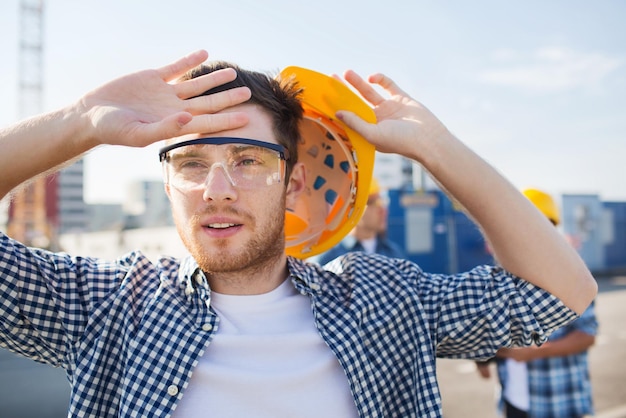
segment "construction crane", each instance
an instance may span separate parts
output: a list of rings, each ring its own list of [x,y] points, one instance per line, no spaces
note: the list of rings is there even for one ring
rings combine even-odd
[[[10,202],[7,229],[7,233],[14,238],[28,245],[43,247],[51,247],[55,239],[55,195],[57,176],[53,175],[36,179],[24,187],[15,192]],[[43,0],[22,0],[20,4],[19,73],[18,107],[20,119],[42,112],[43,80]]]

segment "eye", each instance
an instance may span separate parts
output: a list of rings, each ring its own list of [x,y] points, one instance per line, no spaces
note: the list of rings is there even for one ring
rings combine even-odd
[[[262,164],[262,161],[261,161],[257,158],[253,156],[246,156],[239,158],[237,161],[237,165],[244,166],[249,166],[258,165]]]
[[[179,171],[187,171],[204,169],[208,167],[207,162],[202,159],[196,158],[180,158],[172,161],[174,168]]]
[[[250,147],[235,154],[232,159],[232,163],[236,166],[247,167],[252,166],[265,165],[266,158],[264,150],[259,148]]]

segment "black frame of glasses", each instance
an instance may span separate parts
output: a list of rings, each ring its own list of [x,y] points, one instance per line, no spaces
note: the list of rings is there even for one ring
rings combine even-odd
[[[159,161],[163,162],[166,158],[167,153],[172,150],[180,147],[199,144],[214,145],[218,145],[236,143],[258,146],[273,150],[279,153],[281,159],[288,161],[290,157],[289,152],[285,147],[281,145],[253,139],[233,137],[209,137],[205,138],[199,138],[176,143],[163,147],[159,151]]]

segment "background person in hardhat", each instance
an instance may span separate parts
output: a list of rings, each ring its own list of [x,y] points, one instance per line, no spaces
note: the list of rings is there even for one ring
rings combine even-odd
[[[353,251],[362,251],[368,254],[376,253],[395,258],[404,258],[405,254],[401,247],[392,241],[387,236],[388,214],[388,199],[385,192],[381,188],[379,183],[376,178],[372,178],[370,186],[366,209],[354,229],[338,244],[326,252],[320,255],[316,261],[321,264],[325,264],[343,254]]]
[[[543,345],[517,348],[503,348],[498,351],[495,360],[500,387],[498,407],[506,418],[580,418],[593,414],[592,391],[588,361],[588,351],[595,341],[598,325],[593,302],[578,319],[555,331]],[[555,227],[560,224],[560,215],[556,202],[548,193],[533,188],[523,190],[523,194],[544,214]],[[481,377],[487,378],[491,376],[489,361],[476,364]]]
[[[30,248],[0,232],[0,345],[35,360],[64,368],[72,385],[69,416],[166,417],[232,416],[253,418],[307,417],[442,417],[436,370],[436,357],[488,358],[501,346],[544,341],[549,334],[584,311],[596,295],[597,285],[581,258],[506,179],[453,135],[430,111],[381,73],[364,79],[351,70],[344,73],[345,84],[322,74],[293,70],[278,78],[218,61],[199,68],[209,55],[203,50],[160,68],[132,73],[97,88],[70,105],[0,130],[0,199],[20,185],[101,145],[144,147],[160,140],[168,140],[159,153],[177,232],[191,255],[180,259],[166,256],[155,262],[136,250],[113,261]],[[369,182],[364,158],[338,161],[324,151],[339,142],[406,156],[422,164],[480,225],[501,263],[453,275],[427,273],[409,260],[350,252],[323,267],[301,260],[343,223],[351,230],[354,225],[334,216],[355,215],[365,199]],[[300,152],[302,123],[312,123],[321,141]],[[303,160],[318,156],[330,170],[323,173]],[[287,211],[296,218],[289,230],[298,251],[287,241]],[[317,211],[304,210],[317,203],[330,210],[317,222]],[[352,181],[338,193],[340,175]],[[307,110],[320,110],[307,119]]]

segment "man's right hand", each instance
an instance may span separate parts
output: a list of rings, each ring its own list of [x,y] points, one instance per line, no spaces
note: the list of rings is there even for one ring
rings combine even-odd
[[[208,56],[207,51],[198,51],[158,69],[142,71],[124,76],[108,83],[85,95],[75,106],[79,113],[87,116],[88,129],[92,129],[92,139],[98,144],[110,144],[142,147],[158,141],[191,133],[211,133],[243,126],[247,123],[246,115],[240,112],[216,113],[246,101],[252,96],[248,87],[241,87],[210,95],[195,97],[210,89],[234,80],[237,76],[234,69],[226,69],[189,80],[180,82],[174,81],[186,72],[205,61]]]

